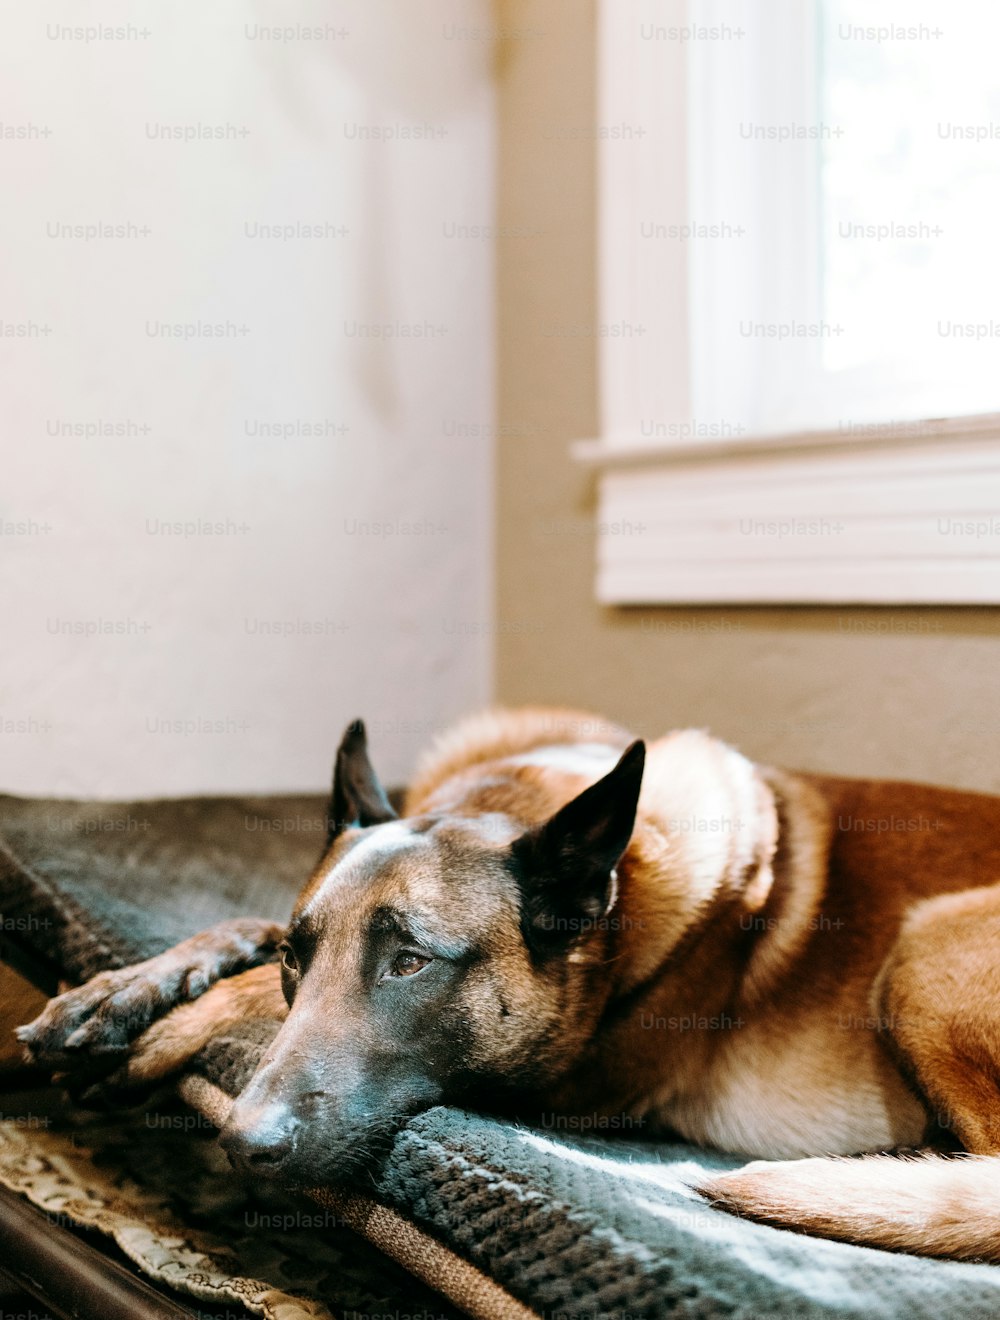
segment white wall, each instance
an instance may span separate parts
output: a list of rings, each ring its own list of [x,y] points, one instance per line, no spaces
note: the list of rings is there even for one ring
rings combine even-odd
[[[490,696],[491,458],[493,317],[490,243],[454,234],[456,226],[489,225],[493,212],[493,105],[488,0],[365,0],[261,5],[222,0],[201,9],[136,2],[101,5],[99,21],[128,31],[91,40],[58,31],[98,21],[97,12],[67,2],[5,7],[0,24],[0,177],[2,428],[0,463],[0,789],[31,793],[117,795],[322,786],[343,724],[363,714],[384,777],[397,780],[437,726]],[[319,225],[324,237],[252,238],[245,225]],[[51,226],[132,225],[127,237],[53,237]],[[156,323],[223,325],[222,337],[165,338]],[[259,37],[257,24],[319,28],[319,39]],[[162,523],[222,523],[224,534],[162,534]],[[223,139],[167,140],[158,125],[185,133],[219,129]],[[50,434],[103,423],[126,434]],[[392,326],[398,338],[362,337],[355,327]],[[321,434],[253,434],[274,423]],[[262,635],[265,621],[293,635]],[[372,128],[396,140],[360,140]]]

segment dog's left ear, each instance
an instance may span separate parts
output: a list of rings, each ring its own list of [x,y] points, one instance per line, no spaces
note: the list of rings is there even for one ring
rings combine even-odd
[[[522,892],[522,925],[529,944],[543,951],[569,942],[575,935],[587,929],[612,907],[615,894],[615,869],[628,844],[633,830],[644,767],[645,743],[633,741],[610,772],[573,799],[546,822],[522,835],[513,845],[515,866]]]
[[[346,728],[335,759],[332,796],[327,812],[327,847],[346,828],[353,825],[364,827],[397,819],[397,814],[391,806],[368,757],[366,731],[363,721],[356,720]]]

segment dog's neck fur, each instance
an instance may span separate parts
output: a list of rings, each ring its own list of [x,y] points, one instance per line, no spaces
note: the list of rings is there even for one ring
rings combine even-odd
[[[544,1102],[556,1111],[644,1112],[646,1094],[665,1098],[663,1062],[642,1041],[651,1022],[658,1027],[671,1056],[672,1092],[696,1092],[715,1052],[726,1043],[726,1023],[738,1023],[773,992],[796,950],[806,942],[825,889],[829,826],[821,801],[805,781],[757,767],[726,746],[696,731],[683,731],[652,745],[635,834],[619,870],[619,901],[608,919],[608,942],[604,957],[614,969],[604,1010],[585,1053]],[[629,1092],[610,1095],[606,1079],[615,1076],[614,1060],[624,1055],[638,1062],[628,1069]],[[685,1023],[719,1023],[720,1030],[684,1028]],[[711,817],[700,807],[705,801],[714,803]],[[634,874],[644,875],[642,885],[631,882]]]

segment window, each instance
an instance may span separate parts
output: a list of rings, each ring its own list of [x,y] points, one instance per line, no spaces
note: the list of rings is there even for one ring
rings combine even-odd
[[[946,7],[928,0],[871,4],[857,0],[601,0],[599,69],[602,124],[618,128],[600,136],[602,436],[580,452],[603,466],[601,527],[644,526],[644,534],[600,537],[599,596],[610,603],[689,600],[1000,603],[1000,370],[1000,308],[994,235],[1000,213],[1000,82],[990,65],[1000,32],[1000,12],[962,0]]]
[[[693,28],[721,36],[690,42],[690,198],[692,215],[721,236],[690,241],[695,411],[739,418],[750,433],[829,429],[863,433],[872,425],[1000,410],[1000,379],[995,368],[1000,336],[996,292],[996,225],[1000,210],[1000,87],[993,56],[1000,43],[1000,8],[917,0],[873,6],[865,0],[771,0],[751,6],[727,0],[691,0]]]

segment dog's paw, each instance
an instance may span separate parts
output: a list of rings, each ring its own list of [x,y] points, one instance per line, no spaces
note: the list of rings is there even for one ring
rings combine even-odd
[[[200,995],[211,983],[208,969],[199,967],[148,969],[144,964],[99,974],[86,983],[51,1000],[35,1020],[15,1031],[29,1061],[61,1070],[81,1064],[85,1057],[120,1055],[159,1016],[175,1004]]]
[[[120,1053],[152,1020],[162,999],[162,991],[153,977],[143,974],[138,967],[102,972],[84,984],[50,1000],[38,1017],[15,1032],[29,1062],[60,1068],[71,1067],[84,1053],[101,1054]]]
[[[112,1065],[148,1027],[174,1007],[202,996],[219,978],[266,959],[282,936],[282,929],[270,923],[240,920],[223,923],[141,964],[100,973],[83,985],[51,999],[37,1019],[15,1031],[28,1061],[60,1071],[69,1071],[98,1064]]]
[[[249,1023],[256,1040],[267,1040],[276,1033],[287,1012],[278,965],[271,963],[219,980],[202,998],[177,1006],[156,1021],[133,1042],[125,1056],[112,1059],[113,1068],[106,1067],[89,1076],[81,1069],[63,1081],[80,1084],[75,1092],[85,1105],[114,1106],[128,1100],[135,1089],[159,1084],[168,1076],[184,1069],[214,1038],[238,1035]]]

